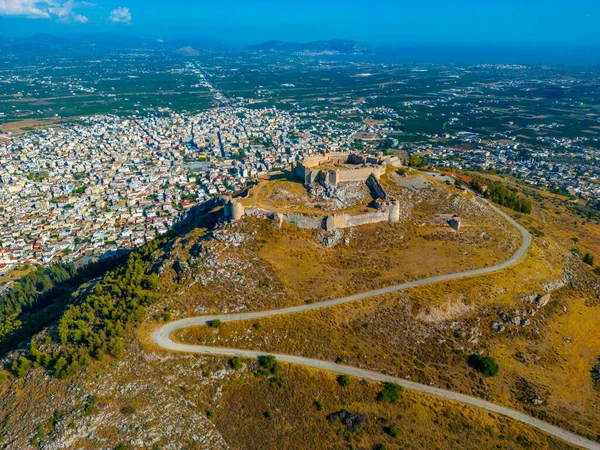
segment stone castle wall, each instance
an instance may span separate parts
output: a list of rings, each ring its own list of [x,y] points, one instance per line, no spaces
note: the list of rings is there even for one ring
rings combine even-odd
[[[326,184],[335,186],[340,183],[347,182],[365,181],[372,175],[378,178],[385,173],[385,164],[383,160],[376,157],[347,153],[330,153],[323,155],[310,157],[294,165],[292,172],[293,175],[299,178],[306,184],[310,184],[316,182],[322,182]],[[325,171],[318,168],[320,166],[329,164],[347,164],[356,165],[356,168],[343,168]]]
[[[388,204],[381,206],[380,209],[374,212],[353,215],[347,214],[333,214],[326,217],[324,227],[328,231],[332,231],[335,229],[340,229],[354,227],[368,224],[372,224],[384,222],[395,223],[399,222],[400,218],[400,210],[398,202],[394,199]]]
[[[394,223],[399,222],[400,218],[400,209],[397,200],[393,199],[388,202],[379,205],[377,211],[366,213],[353,215],[347,214],[333,214],[326,216],[311,216],[298,213],[281,213],[275,212],[262,208],[248,208],[243,210],[242,216],[226,215],[226,218],[230,220],[239,220],[244,215],[263,217],[273,219],[279,227],[283,222],[305,229],[324,229],[328,231],[370,224],[385,222]]]
[[[372,175],[377,178],[381,177],[385,172],[385,166],[367,166],[367,167],[345,170],[337,171],[337,183],[348,182],[355,182],[359,181],[366,182],[368,178]]]
[[[246,209],[238,199],[225,198],[224,213],[226,218],[235,221],[239,220],[245,215],[251,215],[272,218],[280,227],[283,222],[305,229],[317,229],[322,228],[329,231],[339,228],[346,228],[368,224],[387,222],[394,223],[400,221],[400,209],[398,200],[388,195],[378,180],[386,171],[385,163],[393,164],[396,162],[389,159],[343,153],[332,153],[324,155],[307,158],[293,167],[292,174],[303,180],[305,184],[320,182],[335,186],[340,183],[362,181],[366,183],[374,194],[376,211],[356,215],[342,214],[333,214],[326,216],[312,216],[295,213],[280,213],[255,207]],[[326,170],[312,169],[324,164],[345,164],[347,163],[361,166],[353,169]]]
[[[238,198],[234,199],[230,197],[226,197],[224,205],[224,214],[225,218],[230,220],[237,221],[241,219],[245,214],[245,209]]]

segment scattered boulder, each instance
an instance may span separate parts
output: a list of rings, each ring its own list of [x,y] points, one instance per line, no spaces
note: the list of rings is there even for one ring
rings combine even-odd
[[[551,394],[549,389],[545,386],[532,381],[523,377],[518,377],[512,391],[518,401],[523,404],[529,404],[535,406],[546,405]]]
[[[448,221],[448,225],[452,228],[458,232],[461,226],[461,219],[456,215],[455,215]]]
[[[497,332],[502,332],[505,328],[504,324],[500,322],[496,322],[492,324],[492,329]]]
[[[541,308],[547,305],[549,302],[551,298],[551,294],[549,293],[545,295],[537,298],[536,303],[537,307],[540,308]]]
[[[600,383],[600,360],[593,368],[591,372],[592,372],[592,378],[595,382]]]
[[[340,421],[349,431],[354,432],[358,431],[365,425],[366,421],[366,415],[359,413],[354,413],[345,409],[338,411],[327,416],[328,421]]]

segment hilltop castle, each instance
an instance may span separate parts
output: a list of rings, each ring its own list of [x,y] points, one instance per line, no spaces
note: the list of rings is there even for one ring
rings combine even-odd
[[[336,187],[339,183],[361,181],[366,182],[369,176],[372,175],[377,179],[386,171],[385,167],[389,164],[400,167],[400,160],[396,157],[370,156],[366,156],[350,153],[326,153],[326,154],[307,158],[295,164],[292,170],[292,174],[303,181],[307,185],[317,182]]]
[[[235,221],[239,220],[246,214],[253,215],[259,213],[271,217],[279,226],[284,222],[303,228],[313,229],[322,228],[328,231],[373,223],[387,222],[394,223],[400,221],[400,208],[398,200],[387,193],[379,181],[380,177],[386,172],[386,165],[401,166],[399,159],[395,157],[384,157],[380,154],[376,157],[345,153],[329,153],[324,155],[307,158],[295,164],[292,168],[292,175],[300,179],[306,186],[316,182],[326,186],[337,186],[343,183],[352,182],[365,182],[369,188],[374,198],[374,211],[361,214],[334,213],[326,216],[317,217],[294,213],[283,213],[257,208],[245,208],[238,198],[225,198],[224,214],[226,218]]]

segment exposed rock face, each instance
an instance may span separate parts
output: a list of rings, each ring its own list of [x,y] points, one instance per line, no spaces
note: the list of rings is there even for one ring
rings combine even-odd
[[[340,184],[336,186],[326,186],[316,183],[307,186],[308,194],[319,203],[315,206],[324,210],[333,211],[354,206],[363,203],[369,196],[369,189],[363,182],[350,182]]]
[[[330,414],[327,419],[331,421],[339,420],[349,431],[356,432],[360,430],[364,426],[366,422],[366,415],[359,413],[354,413],[345,409],[343,409],[335,413]]]
[[[536,304],[538,308],[541,308],[547,305],[549,302],[551,298],[551,294],[549,293],[545,295],[540,297],[536,300]]]

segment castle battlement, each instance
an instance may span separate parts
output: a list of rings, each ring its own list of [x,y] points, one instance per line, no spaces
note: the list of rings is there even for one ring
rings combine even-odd
[[[379,157],[366,156],[350,153],[329,153],[324,155],[310,157],[294,165],[291,173],[296,177],[301,179],[305,185],[318,182],[328,186],[335,186],[347,182],[365,182],[370,189],[374,198],[375,209],[371,212],[359,214],[336,213],[322,216],[309,216],[298,213],[282,213],[261,208],[245,208],[238,199],[226,198],[224,208],[225,218],[235,221],[239,220],[245,215],[257,215],[263,217],[270,217],[279,227],[284,222],[303,228],[314,229],[320,228],[330,231],[340,228],[346,228],[368,224],[384,222],[395,223],[400,221],[400,208],[398,200],[387,193],[379,181],[380,177],[385,173],[387,164],[400,165],[398,158],[378,156]]]
[[[310,184],[318,182],[331,186],[336,186],[341,183],[362,181],[366,182],[369,177],[373,176],[378,179],[385,173],[386,167],[389,164],[399,167],[401,163],[397,157],[369,156],[365,156],[353,153],[327,153],[323,155],[310,157],[296,163],[292,170],[292,174],[303,181],[304,184]],[[328,167],[326,166],[334,166],[334,168]]]

